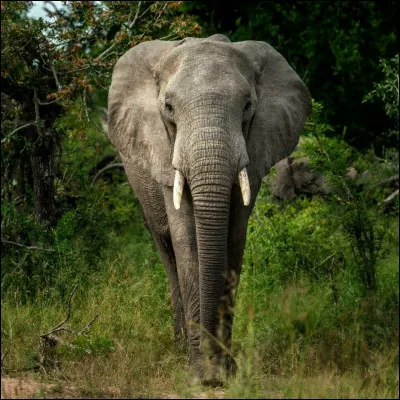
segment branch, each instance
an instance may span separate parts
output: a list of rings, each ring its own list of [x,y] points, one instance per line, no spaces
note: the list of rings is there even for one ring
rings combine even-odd
[[[155,25],[158,21],[166,7],[167,7],[168,3],[169,2],[165,2],[165,3],[162,9],[159,13],[155,20],[154,20],[153,24]]]
[[[16,242],[10,241],[3,239],[1,239],[2,244],[3,243],[10,244],[26,248],[28,249],[37,250],[49,252],[57,252],[53,249],[47,249],[34,246],[29,246],[21,244]]]
[[[148,11],[150,10],[153,5],[152,3],[139,17],[140,18],[142,18],[147,12]]]
[[[98,56],[96,57],[94,61],[98,61],[102,58],[115,47],[118,43],[115,43],[111,46]]]
[[[76,290],[77,290],[78,284],[75,284],[75,285],[69,296],[68,303],[68,313],[66,318],[60,323],[51,329],[49,333],[40,336],[43,336],[41,337],[49,335],[53,333],[65,323],[70,318],[71,314],[71,304],[72,298]]]
[[[58,91],[59,90],[61,89],[61,85],[60,85],[56,71],[53,64],[51,65],[51,69],[53,73],[53,74],[57,87]]]
[[[93,179],[90,186],[94,186],[93,185],[97,179],[98,179],[101,174],[110,169],[115,168],[124,168],[124,165],[121,163],[112,163],[103,168],[99,171],[97,173]]]
[[[380,182],[379,182],[372,186],[372,188],[374,188],[396,180],[399,180],[399,175],[395,175],[391,177]]]
[[[38,124],[38,121],[34,121],[30,122],[17,128],[8,135],[12,135],[14,134],[20,130],[21,130],[27,127]],[[6,139],[2,139],[3,142]]]
[[[64,95],[63,95],[59,97],[54,100],[53,100],[49,102],[42,102],[38,100],[38,104],[40,105],[44,105],[43,106],[52,104],[60,100],[64,97],[66,96]]]
[[[90,121],[89,114],[87,106],[86,97],[86,89],[85,87],[81,96],[82,102],[84,109],[86,118],[89,123]]]
[[[396,191],[392,193],[386,198],[385,198],[381,204],[386,204],[392,201],[395,197],[399,196],[399,189],[396,190]]]
[[[42,133],[42,131],[40,125],[40,117],[39,106],[39,102],[37,94],[37,90],[38,89],[34,88],[34,102],[36,119],[37,129],[38,134],[41,135]]]
[[[135,24],[137,20],[141,5],[142,1],[139,1],[137,10],[133,20],[129,25],[130,30]]]
[[[78,335],[80,335],[84,333],[84,332],[90,328],[90,327],[95,321],[99,316],[99,314],[96,314],[94,318],[79,332],[78,331]]]

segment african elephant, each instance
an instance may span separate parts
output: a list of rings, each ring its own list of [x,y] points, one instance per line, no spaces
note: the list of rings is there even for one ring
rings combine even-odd
[[[273,164],[293,152],[311,108],[310,96],[303,82],[283,57],[268,44],[260,41],[231,42],[227,37],[219,34],[206,38],[187,38],[180,41],[168,41],[156,40],[142,43],[129,50],[119,59],[114,68],[108,101],[108,121],[109,137],[120,153],[129,181],[141,204],[149,227],[167,272],[173,312],[175,338],[188,340],[190,366],[203,382],[215,382],[222,371],[223,375],[236,372],[236,364],[230,353],[234,307],[246,238],[247,223],[263,178]]]

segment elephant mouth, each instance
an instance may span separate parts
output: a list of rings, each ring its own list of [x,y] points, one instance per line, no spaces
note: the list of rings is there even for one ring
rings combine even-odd
[[[185,184],[185,178],[181,171],[176,169],[173,188],[173,203],[176,210],[179,210],[180,208],[184,186]],[[240,187],[244,206],[249,206],[251,198],[250,186],[247,172],[246,167],[242,167],[244,168],[239,172],[238,177]]]

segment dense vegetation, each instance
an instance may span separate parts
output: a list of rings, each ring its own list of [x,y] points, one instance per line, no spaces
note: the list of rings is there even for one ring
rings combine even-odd
[[[186,352],[174,349],[171,310],[165,272],[143,221],[140,206],[126,179],[117,154],[107,138],[104,113],[112,68],[119,56],[136,43],[157,38],[174,40],[187,36],[204,37],[216,32],[226,33],[232,40],[266,40],[284,55],[307,84],[314,99],[312,113],[294,158],[307,157],[313,172],[326,175],[330,193],[310,195],[299,192],[294,200],[280,201],[273,194],[269,183],[277,172],[273,169],[261,189],[249,226],[234,329],[234,350],[240,369],[223,390],[227,397],[398,397],[399,282],[398,187],[399,58],[395,23],[396,2],[305,2],[281,3],[269,1],[247,2],[67,2],[61,11],[49,6],[53,22],[27,18],[30,2],[2,2],[1,199],[1,229],[2,370],[9,374],[31,373],[35,380],[47,379],[57,382],[56,392],[73,385],[79,396],[139,397],[162,396],[173,393],[188,397],[203,390],[213,397],[216,393],[189,383],[185,370]],[[57,343],[52,348],[47,333],[67,316],[70,309],[69,330],[55,332]]]

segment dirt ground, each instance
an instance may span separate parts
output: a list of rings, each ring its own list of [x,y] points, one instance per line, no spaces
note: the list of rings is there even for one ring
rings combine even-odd
[[[59,392],[57,384],[48,384],[37,382],[27,377],[20,377],[16,378],[5,376],[1,376],[1,399],[18,399],[41,398],[58,398],[66,398],[74,394],[67,390],[63,389]]]
[[[83,398],[79,391],[71,387],[69,388],[64,385],[58,385],[55,383],[43,383],[35,381],[27,376],[23,377],[17,377],[1,376],[1,399],[24,399],[45,398],[50,399]],[[216,389],[213,394],[213,398],[224,398],[224,391],[221,389]],[[166,394],[161,398],[170,399],[179,399],[182,398],[175,394]],[[207,395],[204,393],[200,393],[192,397],[196,399],[208,399]]]

